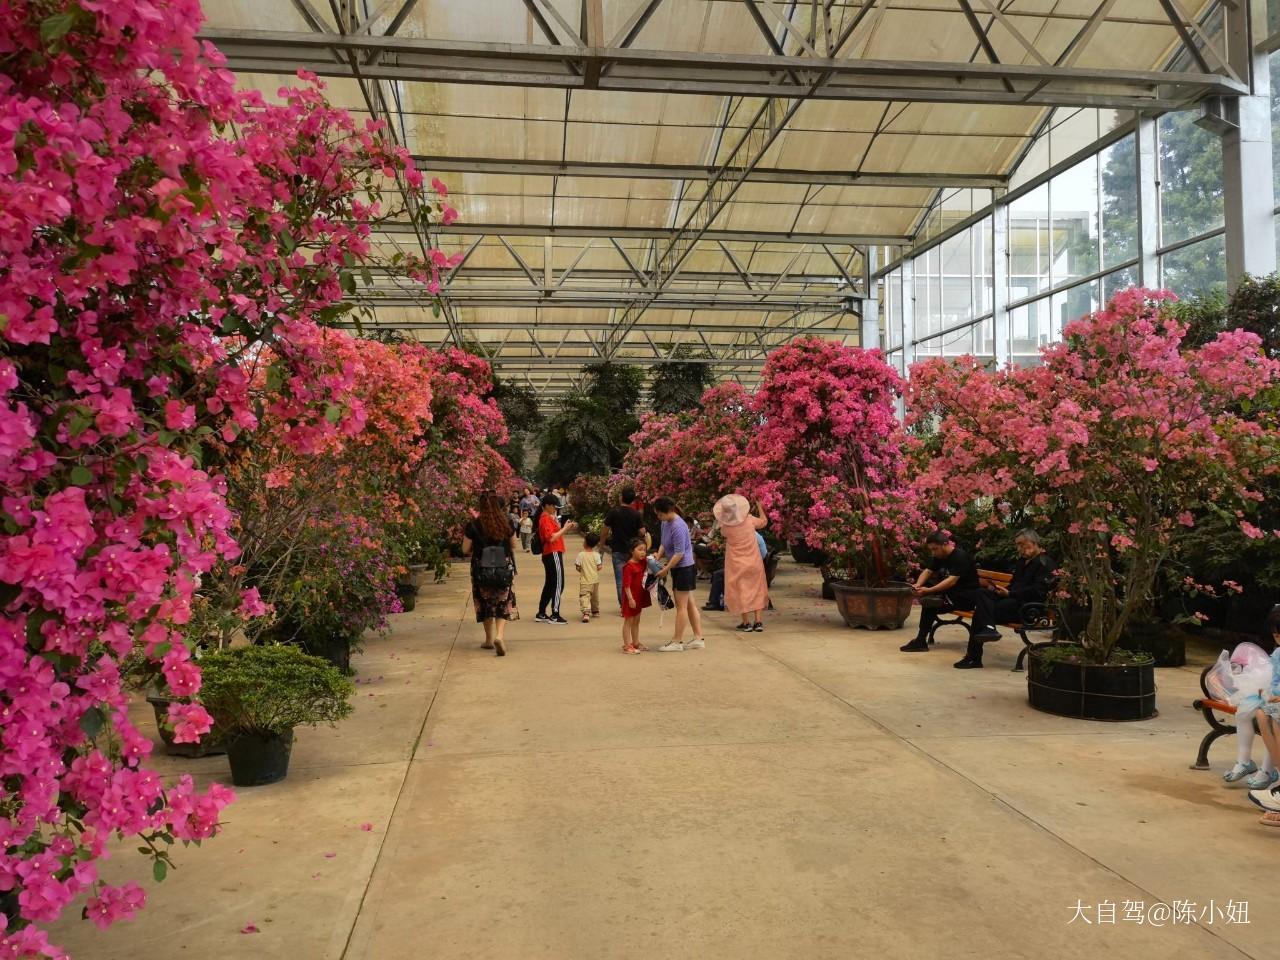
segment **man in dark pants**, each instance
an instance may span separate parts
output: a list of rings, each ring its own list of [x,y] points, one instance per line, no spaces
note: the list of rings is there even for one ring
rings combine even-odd
[[[953,610],[973,610],[976,603],[979,587],[976,563],[968,553],[957,546],[945,532],[935,531],[926,538],[926,548],[932,560],[921,572],[913,589],[916,596],[921,598],[921,615],[917,638],[899,648],[903,652],[927,652],[929,632],[941,614]]]
[[[612,508],[606,515],[603,522],[602,540],[610,549],[615,577],[615,584],[619,605],[622,605],[622,571],[629,558],[629,546],[636,537],[646,537],[642,514],[632,506],[636,500],[636,491],[631,487],[626,485],[621,492],[621,504]]]
[[[1007,587],[997,586],[980,589],[977,597],[970,641],[964,658],[953,665],[959,669],[982,668],[983,643],[1002,639],[995,624],[1017,622],[1025,605],[1045,602],[1052,587],[1056,565],[1044,551],[1039,535],[1033,530],[1023,529],[1015,537],[1014,542],[1019,558]]]

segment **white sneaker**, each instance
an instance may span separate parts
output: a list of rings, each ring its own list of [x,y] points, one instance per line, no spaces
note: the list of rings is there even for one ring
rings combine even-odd
[[[683,652],[686,648],[685,644],[679,642],[671,641],[658,648],[658,652]]]
[[[684,644],[684,650],[696,650],[705,649],[706,645],[704,638],[696,638]]]
[[[1266,789],[1250,790],[1249,795],[1250,800],[1261,808],[1267,811],[1280,812],[1280,792],[1275,792],[1275,788]]]

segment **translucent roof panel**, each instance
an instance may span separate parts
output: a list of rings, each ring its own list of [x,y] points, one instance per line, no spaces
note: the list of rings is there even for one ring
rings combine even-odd
[[[460,221],[419,238],[410,223],[396,224],[375,241],[385,251],[428,243],[467,257],[448,282],[445,315],[433,318],[430,304],[377,288],[379,323],[406,325],[426,340],[462,333],[491,349],[496,361],[562,386],[576,376],[573,361],[653,357],[658,335],[681,336],[738,365],[746,343],[775,344],[798,330],[857,339],[865,246],[898,250],[932,222],[925,214],[958,190],[969,201],[1007,185],[1021,157],[1041,153],[1046,123],[1076,123],[1082,147],[1138,108],[1155,110],[1233,91],[1209,1],[971,0],[974,20],[956,0],[838,0],[829,4],[758,2],[764,29],[741,0],[365,0],[354,4],[205,0],[206,36],[223,50],[242,85],[272,96],[302,66],[323,76],[332,102],[366,117],[371,105],[427,172],[447,182]],[[1195,19],[1196,52],[1187,51],[1168,7]],[[1094,112],[1071,121],[1078,106]]]

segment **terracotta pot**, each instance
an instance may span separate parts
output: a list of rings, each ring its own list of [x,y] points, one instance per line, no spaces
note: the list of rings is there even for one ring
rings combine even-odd
[[[900,629],[905,623],[911,612],[914,596],[911,585],[903,582],[891,581],[882,585],[874,585],[864,582],[834,580],[830,582],[838,608],[846,624],[850,627],[863,627],[871,629]]]

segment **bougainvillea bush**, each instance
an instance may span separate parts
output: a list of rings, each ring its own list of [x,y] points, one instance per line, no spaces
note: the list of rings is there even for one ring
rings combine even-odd
[[[1274,427],[1243,415],[1253,398],[1276,384],[1280,365],[1264,357],[1256,334],[1230,331],[1195,349],[1183,349],[1184,325],[1171,316],[1168,293],[1133,289],[1118,294],[1107,309],[1066,326],[1063,342],[1043,349],[1039,366],[992,371],[971,358],[953,363],[931,360],[913,367],[909,419],[936,427],[944,453],[927,464],[917,483],[928,503],[944,512],[963,511],[975,503],[996,503],[997,511],[1017,505],[1045,527],[1055,529],[1064,548],[1065,590],[1090,611],[1082,641],[1091,660],[1106,663],[1133,614],[1146,602],[1158,572],[1183,532],[1195,527],[1197,511],[1228,516],[1251,539],[1278,535],[1250,523],[1260,478],[1277,470]]]
[[[786,537],[804,541],[831,557],[833,570],[851,580],[880,584],[904,574],[927,526],[909,477],[902,426],[896,416],[895,401],[904,384],[878,351],[853,348],[818,338],[804,338],[771,352],[752,406],[759,421],[740,468],[744,477],[759,477],[759,497]]]
[[[369,237],[376,220],[401,211],[382,207],[383,184],[394,179],[417,198],[414,216],[443,217],[404,151],[386,144],[379,130],[328,106],[313,79],[269,104],[258,94],[238,92],[215,51],[195,41],[200,15],[197,0],[0,0],[0,748],[0,956],[57,955],[42,929],[82,895],[88,917],[103,927],[138,910],[146,898],[138,884],[103,885],[96,869],[113,835],[137,837],[152,854],[156,878],[164,877],[172,841],[212,837],[231,793],[220,786],[198,792],[189,776],[167,784],[144,765],[152,744],[129,723],[119,669],[126,657],[141,655],[157,665],[175,699],[169,715],[179,741],[195,741],[211,722],[196,702],[201,679],[184,634],[197,581],[220,560],[236,556],[224,479],[211,468],[212,437],[226,444],[251,433],[265,415],[289,424],[289,440],[305,452],[333,433],[358,432],[358,410],[344,401],[349,378],[321,362],[319,324],[341,315],[356,270],[372,256]],[[279,374],[259,393],[244,366],[266,344],[279,360]],[[400,257],[393,267],[431,285],[449,258],[435,254],[426,261]],[[247,616],[261,607],[251,593],[242,599]]]
[[[680,414],[650,414],[642,419],[640,429],[633,435],[623,468],[641,495],[649,501],[664,495],[674,498],[685,513],[710,525],[712,506],[724,494],[738,491],[753,499],[760,495],[764,477],[756,464],[749,463],[746,452],[757,425],[752,398],[739,383],[728,382],[705,390],[696,409]]]

